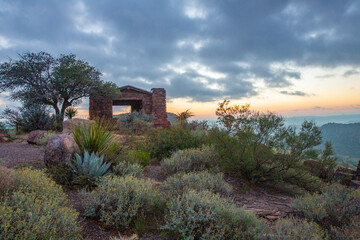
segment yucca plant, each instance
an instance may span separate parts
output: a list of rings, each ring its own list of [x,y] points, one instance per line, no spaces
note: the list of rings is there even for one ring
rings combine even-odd
[[[176,118],[179,124],[182,125],[187,122],[187,121],[189,118],[194,116],[194,115],[191,111],[190,113],[190,109],[187,110],[183,112],[179,113],[176,114]]]
[[[69,108],[66,108],[65,112],[65,116],[69,119],[71,119],[77,115],[78,111],[77,109],[72,107],[67,107]]]
[[[91,183],[95,182],[98,178],[105,175],[109,169],[111,165],[111,163],[107,163],[103,162],[104,156],[99,156],[93,152],[91,155],[85,150],[84,155],[84,157],[80,156],[79,154],[75,153],[75,158],[73,163],[69,164],[72,169],[76,174],[79,177],[78,180],[81,179],[87,183]]]
[[[85,151],[98,153],[100,155],[104,155],[111,147],[115,143],[116,137],[110,132],[111,128],[111,125],[109,121],[101,120],[97,119],[93,123],[86,125],[87,124],[78,125],[73,127],[72,132],[74,139],[80,150],[80,155],[83,155]]]

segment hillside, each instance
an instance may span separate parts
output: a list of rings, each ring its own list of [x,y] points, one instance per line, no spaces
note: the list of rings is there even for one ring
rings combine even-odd
[[[323,135],[323,140],[332,142],[334,149],[335,153],[338,155],[348,156],[352,158],[356,158],[360,159],[360,123],[343,124],[333,123],[329,123],[321,126],[321,130]]]

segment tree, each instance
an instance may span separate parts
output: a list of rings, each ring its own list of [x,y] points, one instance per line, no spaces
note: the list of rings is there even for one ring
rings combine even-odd
[[[52,106],[55,111],[58,122],[63,122],[66,108],[81,103],[83,97],[88,97],[93,90],[99,88],[103,89],[104,84],[100,79],[101,73],[86,62],[78,59],[73,54],[65,55],[55,58],[48,53],[42,52],[37,53],[26,53],[20,56],[19,60],[10,60],[0,65],[0,91],[9,91],[12,100],[19,100],[24,103],[33,102],[40,104]],[[113,85],[105,83],[106,89]]]

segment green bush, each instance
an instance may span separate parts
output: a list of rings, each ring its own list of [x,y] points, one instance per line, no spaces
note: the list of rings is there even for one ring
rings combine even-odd
[[[183,172],[200,171],[208,169],[216,169],[218,166],[218,162],[216,153],[213,148],[208,146],[204,146],[200,149],[187,149],[181,150],[174,152],[170,158],[167,158],[161,161],[161,167],[163,172],[167,175],[171,175],[179,172]]]
[[[238,207],[234,204],[216,194],[206,191],[199,192],[193,191],[189,191],[183,195],[169,201],[167,205],[168,211],[165,217],[165,223],[162,227],[166,232],[177,239],[256,239],[259,232],[260,221],[253,213],[247,212],[243,209]]]
[[[162,185],[161,188],[165,193],[166,197],[180,195],[189,190],[194,190],[199,191],[208,190],[212,192],[217,193],[224,195],[228,195],[232,189],[230,185],[223,179],[223,174],[221,173],[214,174],[207,171],[200,172],[179,173],[168,178],[166,180]]]
[[[137,177],[141,176],[144,170],[142,166],[136,163],[134,164],[124,161],[122,162],[120,162],[113,167],[112,172],[116,175],[120,177],[122,176],[131,175]]]
[[[3,118],[7,119],[7,123],[12,127],[13,127],[18,131],[22,131],[29,132],[35,130],[51,130],[53,127],[55,121],[55,117],[51,115],[48,107],[40,104],[35,104],[31,105],[27,104],[17,110],[13,110],[8,108],[6,108],[2,114]]]
[[[0,198],[6,194],[4,193],[10,192],[15,189],[15,171],[12,169],[7,168],[2,166],[0,166]]]
[[[59,185],[57,185],[42,172],[38,170],[23,169],[16,172],[15,181],[16,190],[11,194],[7,195],[0,204],[0,239],[81,239],[80,231],[81,231],[77,221],[78,214],[75,210],[68,207],[69,203],[66,196]]]
[[[343,228],[336,227],[332,227],[330,231],[330,239],[337,240],[356,240],[360,239],[360,218],[358,217],[351,219],[350,224],[347,225],[342,227]]]
[[[292,218],[283,218],[285,219],[280,219],[276,221],[274,225],[269,231],[266,237],[267,240],[286,240],[290,239],[303,240],[313,239],[311,240],[319,240],[326,239],[326,233],[315,223],[304,220],[300,220]]]
[[[145,167],[145,166],[149,165],[150,161],[150,153],[140,150],[130,150],[127,154],[127,161],[131,163],[136,163],[141,165]]]
[[[160,206],[159,199],[159,194],[156,188],[148,181],[143,179],[139,179],[132,176],[116,177],[106,176],[98,183],[98,187],[93,192],[81,192],[85,205],[85,216],[96,218],[103,222],[105,226],[125,229],[133,226],[138,218],[143,218],[147,219],[151,217],[153,213],[160,210],[156,209]]]
[[[360,190],[353,190],[341,185],[335,184],[325,189],[322,194],[308,194],[300,198],[296,199],[293,203],[293,208],[296,210],[307,219],[311,221],[314,221],[324,227],[329,228],[332,226],[337,227],[341,227],[348,224],[353,217],[359,216],[360,212]]]
[[[149,132],[146,137],[146,150],[150,153],[152,158],[162,159],[170,156],[174,152],[178,150],[189,148],[196,148],[201,146],[204,141],[204,139],[197,137],[192,134],[190,129],[179,126],[175,126],[168,129],[155,129]]]

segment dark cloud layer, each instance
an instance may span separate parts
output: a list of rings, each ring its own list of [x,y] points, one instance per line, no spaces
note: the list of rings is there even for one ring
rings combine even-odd
[[[310,95],[306,93],[301,91],[280,91],[281,94],[292,96],[308,96]]]
[[[284,1],[277,0],[235,1],[226,0],[222,1],[208,0],[191,1],[161,0],[155,1],[141,0],[67,1],[35,0],[31,1],[9,0],[0,0],[0,61],[5,61],[9,57],[16,58],[16,54],[28,51],[46,51],[55,55],[63,53],[74,53],[81,58],[88,61],[104,72],[104,79],[115,82],[119,85],[131,84],[147,89],[154,87],[165,87],[172,98],[187,97],[197,101],[208,101],[226,98],[241,98],[258,94],[255,83],[260,82],[271,88],[281,89],[292,85],[294,81],[301,81],[301,74],[295,69],[288,68],[289,63],[299,66],[314,66],[331,67],[339,65],[359,66],[360,62],[360,31],[360,2],[355,0],[324,0]],[[299,91],[289,92],[282,90],[282,94],[303,96],[307,94]],[[344,75],[351,75],[355,72],[349,72]]]

